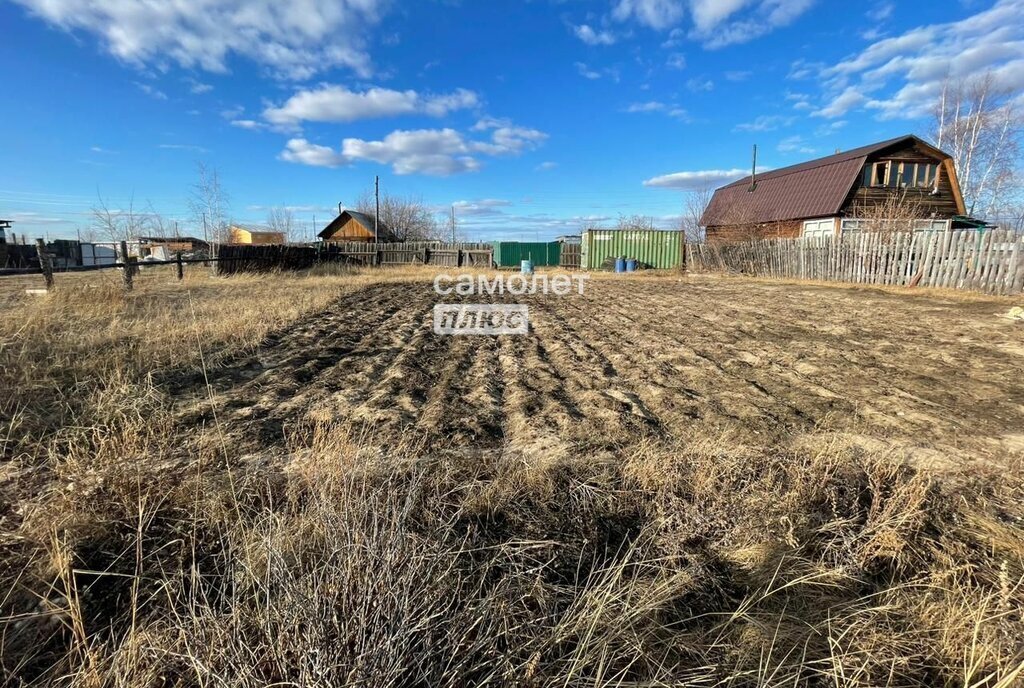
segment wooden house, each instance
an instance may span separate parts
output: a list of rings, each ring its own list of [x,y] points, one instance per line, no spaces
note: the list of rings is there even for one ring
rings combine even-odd
[[[284,233],[263,228],[258,229],[251,227],[239,225],[231,225],[229,235],[229,243],[234,244],[252,244],[256,245],[277,244],[282,244],[286,243],[286,238]]]
[[[897,229],[945,229],[957,225],[978,226],[976,222],[964,217],[965,209],[951,156],[915,136],[907,135],[803,163],[746,177],[716,190],[701,220],[710,243],[765,238],[835,235],[866,230],[885,222]],[[887,212],[893,216],[890,220],[883,219]]]
[[[370,215],[351,210],[344,210],[319,233],[319,237],[326,242],[392,242],[396,240],[391,230],[382,222],[377,222],[377,234],[375,239],[375,227],[374,217]]]

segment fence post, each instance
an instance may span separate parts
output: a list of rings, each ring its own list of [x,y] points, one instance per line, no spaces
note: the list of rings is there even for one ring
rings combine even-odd
[[[182,254],[180,251],[176,253],[176,262],[177,278],[179,281],[183,280],[184,274],[184,269],[182,259]]]
[[[46,250],[45,244],[43,238],[37,238],[36,243],[37,254],[47,290],[54,288],[53,267],[49,255]]]
[[[133,287],[133,267],[129,260],[126,241],[120,241],[120,249],[123,267],[123,284],[125,291],[132,291]]]

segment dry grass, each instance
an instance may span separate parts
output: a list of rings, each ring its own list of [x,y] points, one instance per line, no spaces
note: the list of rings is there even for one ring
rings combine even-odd
[[[612,457],[563,456],[547,461],[511,460],[499,453],[472,454],[399,439],[384,449],[329,423],[295,435],[274,460],[252,462],[229,443],[183,443],[173,404],[159,382],[168,369],[213,367],[218,350],[255,347],[269,332],[328,304],[341,293],[382,280],[423,279],[423,271],[298,276],[283,275],[145,282],[127,298],[113,286],[66,290],[22,305],[1,324],[4,512],[0,516],[1,681],[10,684],[105,686],[212,685],[462,686],[467,685],[1014,686],[1024,670],[1024,483],[1020,465],[944,474],[941,481],[905,465],[895,456],[870,453],[829,436],[792,447],[742,445],[729,435],[711,434],[685,445],[653,439],[628,446]]]

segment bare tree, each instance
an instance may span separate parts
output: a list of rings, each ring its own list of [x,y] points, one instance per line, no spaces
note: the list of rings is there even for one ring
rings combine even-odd
[[[441,239],[441,232],[434,212],[420,197],[391,195],[383,191],[380,195],[380,213],[379,222],[389,229],[394,238],[399,241],[420,241]],[[372,217],[376,214],[376,203],[373,190],[366,190],[357,200],[354,209]]]
[[[935,111],[932,137],[935,145],[952,156],[968,213],[989,217],[997,215],[1009,203],[1016,192],[1015,178],[1019,175],[1021,140],[1024,133],[1024,119],[1014,103],[1013,93],[998,88],[990,72],[982,78],[968,82],[945,80]]]
[[[622,230],[651,230],[655,229],[655,221],[653,217],[639,214],[635,214],[630,216],[624,215],[620,215],[617,222],[617,229]]]
[[[149,222],[147,214],[136,211],[134,204],[134,197],[130,199],[126,208],[112,208],[109,202],[100,195],[96,205],[91,209],[92,219],[92,224],[96,234],[111,242],[130,241],[134,238],[146,233]]]
[[[267,226],[273,231],[283,233],[286,242],[291,242],[296,240],[297,227],[294,212],[290,209],[286,207],[274,207],[269,209],[266,222]]]
[[[680,224],[680,228],[688,242],[703,242],[705,238],[705,229],[701,223],[702,217],[714,194],[714,190],[710,186],[706,185],[698,189],[688,192],[685,197],[683,207],[683,212]]]
[[[915,220],[924,219],[930,217],[930,211],[923,205],[918,197],[908,195],[907,189],[887,194],[884,201],[869,204],[865,203],[856,205],[852,217],[866,221],[860,229],[863,231],[888,234],[913,229]]]
[[[208,167],[201,160],[197,165],[198,177],[192,188],[188,203],[193,221],[199,226],[203,227],[204,240],[220,243],[225,243],[229,240],[230,230],[228,219],[229,197],[222,187],[218,169]]]

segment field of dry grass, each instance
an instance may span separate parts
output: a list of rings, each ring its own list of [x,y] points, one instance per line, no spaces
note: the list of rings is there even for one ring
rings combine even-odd
[[[438,337],[431,332],[432,273],[417,270],[214,278],[195,268],[182,284],[160,270],[143,276],[128,296],[111,277],[59,275],[56,293],[28,299],[9,286],[0,327],[0,549],[0,681],[13,685],[152,686],[175,685],[949,686],[1010,687],[1024,679],[1024,326],[997,316],[1012,305],[1000,299],[680,275],[593,279],[581,297],[528,296],[532,332],[517,338]]]

